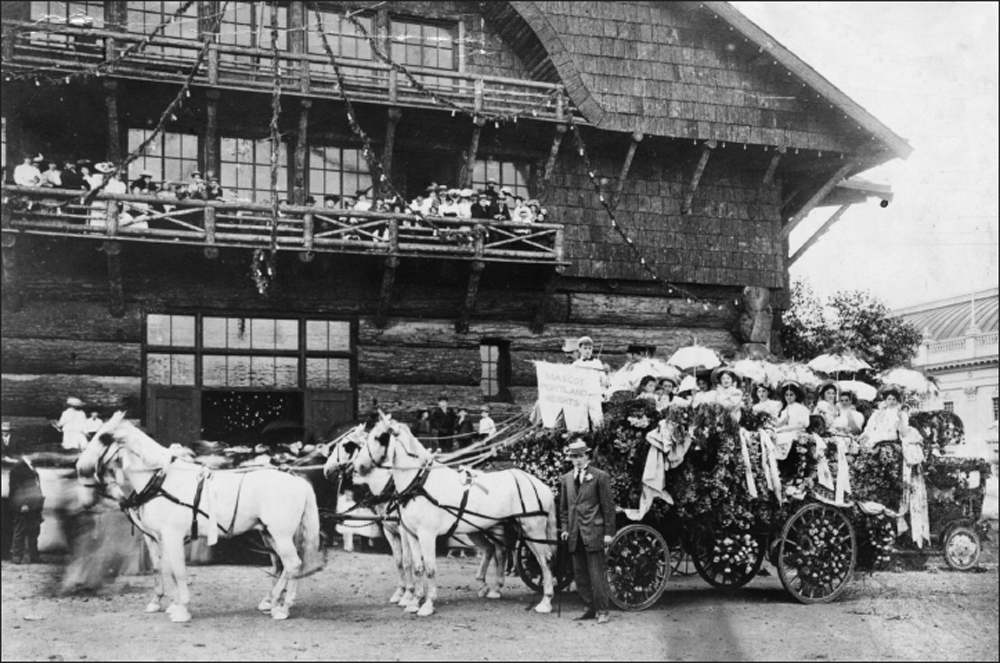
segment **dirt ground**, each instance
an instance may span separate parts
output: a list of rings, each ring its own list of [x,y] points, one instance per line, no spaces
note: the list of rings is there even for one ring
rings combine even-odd
[[[56,563],[20,567],[4,561],[2,569],[2,660],[11,660],[507,660],[511,659],[760,660],[998,660],[998,583],[996,562],[989,562],[977,573],[957,573],[944,570],[889,572],[859,577],[839,602],[805,607],[789,599],[774,572],[731,594],[714,590],[696,577],[672,579],[660,603],[644,613],[613,612],[610,625],[571,621],[582,605],[572,592],[561,597],[561,614],[539,615],[530,610],[537,598],[516,578],[509,579],[502,600],[477,599],[473,584],[476,559],[439,558],[440,594],[436,614],[428,619],[405,614],[385,601],[393,589],[395,571],[387,555],[331,549],[327,569],[303,581],[291,621],[275,622],[254,610],[270,581],[262,568],[243,566],[203,566],[191,568],[193,623],[173,625],[163,613],[148,615],[142,611],[152,592],[151,576],[125,576],[93,596],[55,597],[51,592],[62,570]]]

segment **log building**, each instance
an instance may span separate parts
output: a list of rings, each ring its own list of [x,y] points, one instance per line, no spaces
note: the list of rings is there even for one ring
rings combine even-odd
[[[562,339],[588,333],[614,368],[630,349],[663,357],[695,341],[729,354],[748,341],[769,344],[773,318],[787,297],[790,231],[817,205],[837,206],[831,224],[851,204],[890,194],[853,176],[911,151],[909,145],[725,2],[127,2],[3,2],[3,223],[2,413],[19,435],[40,439],[71,395],[104,412],[124,407],[163,442],[224,438],[249,420],[298,419],[318,433],[355,416],[374,398],[407,419],[446,392],[455,406],[496,402],[502,413],[528,407],[534,401],[534,359],[562,360]],[[149,139],[147,150],[127,168],[129,180],[148,168],[158,181],[187,181],[193,171],[219,174],[227,201],[181,201],[139,225],[118,214],[149,199],[103,193],[81,205],[79,193],[16,187],[10,175],[24,155],[120,162]],[[370,186],[414,197],[432,182],[481,189],[489,177],[541,203],[549,212],[545,224],[476,223],[365,212],[330,213],[305,202]],[[276,81],[277,105],[279,215],[271,207],[271,136]],[[252,256],[276,248],[275,277],[261,296]],[[334,69],[319,32],[320,21],[339,69]],[[95,224],[92,202],[107,210]],[[271,43],[273,11],[279,40]]]

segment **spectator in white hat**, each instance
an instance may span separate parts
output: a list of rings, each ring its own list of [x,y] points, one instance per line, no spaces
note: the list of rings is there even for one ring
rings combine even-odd
[[[13,173],[14,183],[19,186],[26,187],[38,187],[41,183],[41,173],[32,155],[24,156],[22,164],[15,167]]]
[[[88,442],[86,434],[87,424],[87,417],[83,409],[84,405],[80,399],[70,396],[66,401],[66,408],[58,421],[51,422],[56,429],[62,432],[63,437],[62,444],[63,449],[71,451],[79,451],[84,449]]]

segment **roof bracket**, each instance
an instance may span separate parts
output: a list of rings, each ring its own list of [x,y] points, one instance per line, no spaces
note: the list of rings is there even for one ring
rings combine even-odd
[[[856,165],[853,161],[849,160],[840,167],[809,199],[802,207],[798,209],[788,222],[783,226],[779,233],[779,238],[783,240],[787,239],[791,233],[801,222],[833,189],[837,184],[841,182]]]
[[[844,204],[838,208],[824,224],[814,232],[812,236],[798,249],[795,252],[790,258],[788,262],[788,267],[790,267],[810,248],[819,241],[820,238],[838,221],[852,204]]]
[[[717,145],[716,141],[707,141],[703,144],[700,156],[695,169],[681,208],[682,214],[690,214],[692,202],[712,152]]]
[[[636,131],[632,134],[630,144],[617,181],[615,191],[612,197],[610,206],[612,210],[617,209],[624,183],[630,169],[637,148],[644,136],[642,131]]]

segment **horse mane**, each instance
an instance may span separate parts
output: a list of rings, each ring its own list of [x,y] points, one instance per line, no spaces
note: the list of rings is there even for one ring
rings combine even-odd
[[[400,432],[395,436],[401,439],[404,445],[408,448],[409,452],[415,455],[422,461],[426,462],[433,459],[433,455],[420,441],[412,432],[408,425],[403,423],[395,422],[395,424],[399,429]]]
[[[124,418],[124,412],[118,412],[98,431],[97,435],[111,433],[115,441],[125,446],[144,464],[149,467],[159,467],[167,465],[171,460],[173,456],[168,449],[164,447],[131,422]]]

